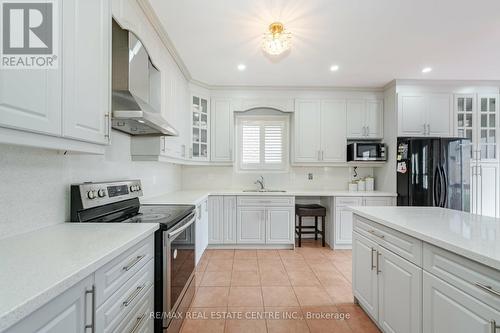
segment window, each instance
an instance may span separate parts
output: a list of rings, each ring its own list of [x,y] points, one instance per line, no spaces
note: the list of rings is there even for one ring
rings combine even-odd
[[[287,151],[288,147],[287,141],[288,137],[287,128],[288,130],[288,117],[284,116],[238,116],[237,121],[238,135],[237,139],[238,157],[237,165],[240,170],[271,170],[282,171],[286,170],[288,157]]]

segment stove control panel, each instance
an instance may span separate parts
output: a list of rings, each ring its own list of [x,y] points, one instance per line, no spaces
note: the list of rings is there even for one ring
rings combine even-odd
[[[105,205],[111,203],[139,197],[142,196],[142,188],[140,180],[132,180],[130,181],[125,181],[107,182],[95,183],[91,182],[72,185],[71,188],[71,199],[72,205],[77,202],[80,210]]]

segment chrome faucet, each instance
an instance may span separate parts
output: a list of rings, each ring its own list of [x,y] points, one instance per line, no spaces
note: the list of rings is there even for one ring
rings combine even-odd
[[[261,174],[260,179],[259,179],[254,182],[254,184],[256,184],[260,185],[260,191],[264,191],[265,189],[265,185],[264,178]]]

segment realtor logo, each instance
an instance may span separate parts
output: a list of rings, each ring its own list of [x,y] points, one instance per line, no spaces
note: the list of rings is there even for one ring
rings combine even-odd
[[[1,29],[2,43],[0,68],[5,69],[38,69],[57,68],[58,64],[57,47],[58,43],[57,36],[57,21],[55,16],[58,12],[56,10],[57,0],[32,0],[29,2],[10,0],[0,0],[1,6],[1,16],[2,20]]]

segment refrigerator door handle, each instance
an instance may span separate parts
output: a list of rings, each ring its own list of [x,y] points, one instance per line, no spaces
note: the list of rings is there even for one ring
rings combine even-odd
[[[442,198],[440,207],[444,208],[446,205],[447,201],[448,187],[448,183],[445,171],[443,167],[441,165],[441,171],[443,183],[443,187],[444,189],[443,194],[443,198]]]
[[[440,184],[440,176],[439,169],[437,166],[434,172],[434,179],[433,198],[433,203],[435,207],[439,207],[440,203],[440,195],[438,187],[438,184]]]

